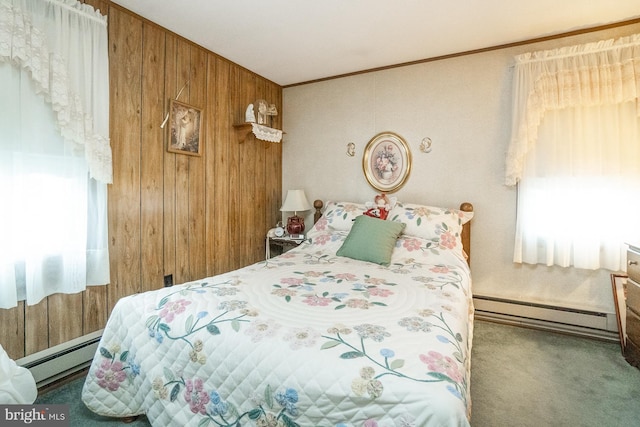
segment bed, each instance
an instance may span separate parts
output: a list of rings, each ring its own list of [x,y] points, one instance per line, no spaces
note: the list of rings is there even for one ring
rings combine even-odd
[[[327,202],[322,215],[315,223],[301,245],[281,255],[229,273],[122,298],[113,309],[83,387],[82,398],[89,409],[104,416],[125,417],[145,414],[153,426],[463,426],[470,425],[470,360],[473,325],[473,309],[469,263],[469,228],[473,207],[466,202],[458,210],[397,202],[385,220],[367,217],[365,204],[346,202]]]

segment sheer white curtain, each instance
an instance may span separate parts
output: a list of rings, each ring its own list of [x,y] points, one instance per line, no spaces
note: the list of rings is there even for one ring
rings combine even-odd
[[[637,103],[640,90],[640,39],[638,35],[615,40],[523,55],[516,58],[514,117],[511,142],[507,159],[507,185],[518,185],[517,221],[514,254],[514,262],[594,269],[625,270],[625,242],[640,240],[640,223],[632,213],[640,210],[640,110]]]
[[[0,0],[0,91],[3,95],[0,110],[0,308],[12,308],[23,298],[31,305],[54,293],[75,293],[84,290],[87,285],[107,284],[109,280],[106,199],[106,184],[111,182],[111,153],[108,137],[108,60],[106,19],[90,7],[70,0]]]

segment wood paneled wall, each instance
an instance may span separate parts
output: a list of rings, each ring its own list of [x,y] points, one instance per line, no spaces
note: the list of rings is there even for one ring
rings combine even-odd
[[[233,125],[243,122],[246,106],[260,98],[274,104],[282,112],[282,88],[275,84],[146,20],[106,0],[85,0],[108,15],[110,68],[110,135],[113,154],[114,179],[108,193],[109,239],[111,281],[110,285],[89,287],[85,292],[72,295],[53,295],[33,307],[21,303],[14,309],[0,311],[0,342],[11,357],[16,359],[103,328],[114,305],[121,297],[162,287],[165,275],[172,275],[175,284],[226,272],[263,259],[265,234],[280,218],[282,174],[282,145],[257,140],[250,134],[242,144]],[[169,126],[160,127],[168,111],[169,102],[184,87],[178,100],[203,109],[202,155],[198,157],[166,152]],[[274,127],[281,128],[281,117],[277,115]]]

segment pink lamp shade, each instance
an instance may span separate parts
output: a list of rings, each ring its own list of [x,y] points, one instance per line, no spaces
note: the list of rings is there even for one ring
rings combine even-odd
[[[309,203],[303,190],[298,189],[296,190],[288,190],[287,195],[280,211],[287,212],[294,212],[294,216],[288,218],[287,223],[287,232],[290,234],[302,234],[304,231],[304,218],[297,216],[297,211],[306,211],[311,209],[311,204]]]

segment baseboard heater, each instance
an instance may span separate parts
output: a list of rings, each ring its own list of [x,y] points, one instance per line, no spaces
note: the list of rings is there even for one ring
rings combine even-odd
[[[616,314],[581,310],[570,308],[511,300],[485,296],[474,295],[475,319],[485,320],[558,332],[587,337],[619,342]]]
[[[39,352],[30,355],[20,359],[16,360],[17,364],[30,370],[36,382],[38,388],[70,375],[88,367],[96,353],[103,330],[94,332]]]

